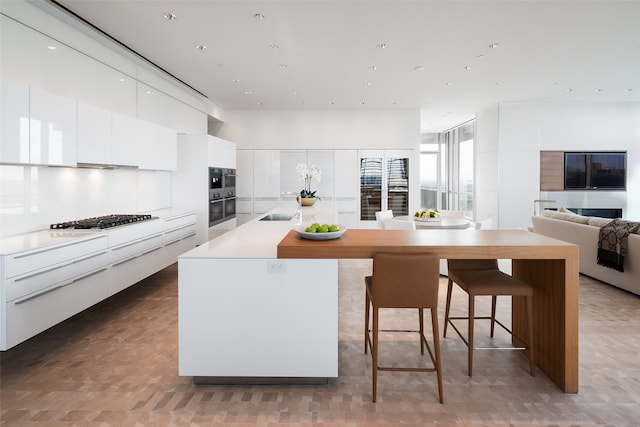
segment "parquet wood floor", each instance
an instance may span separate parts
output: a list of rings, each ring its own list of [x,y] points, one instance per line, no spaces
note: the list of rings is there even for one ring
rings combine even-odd
[[[534,378],[527,373],[527,358],[515,351],[476,351],[473,378],[466,376],[466,347],[455,334],[442,340],[445,404],[438,403],[435,374],[388,372],[379,374],[378,403],[371,403],[371,359],[363,353],[364,291],[362,278],[372,270],[370,260],[346,260],[340,262],[339,377],[322,386],[195,386],[191,378],[177,376],[177,265],[172,266],[14,348],[0,354],[0,423],[4,426],[239,426],[274,426],[320,424],[338,426],[400,425],[505,426],[640,426],[640,297],[583,276],[580,281],[580,393],[564,395],[540,370]],[[420,358],[417,338],[388,333],[381,344],[381,358],[389,363],[414,363]],[[415,328],[416,314],[390,310],[383,313],[382,328],[401,326]],[[466,309],[466,295],[457,289],[451,309],[463,314]],[[509,317],[509,300],[499,300],[499,316]],[[443,318],[446,279],[441,279],[440,323]],[[477,326],[477,339],[489,343],[482,321]],[[495,340],[508,342],[508,336],[498,336]],[[488,301],[477,308],[488,310]]]

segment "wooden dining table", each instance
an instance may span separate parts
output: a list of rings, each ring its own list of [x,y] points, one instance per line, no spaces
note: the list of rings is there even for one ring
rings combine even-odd
[[[577,245],[522,230],[380,230],[348,229],[339,239],[319,241],[302,239],[293,229],[277,245],[277,258],[339,259],[361,259],[372,258],[377,253],[435,253],[442,259],[512,259],[512,275],[534,287],[534,317],[535,359],[538,368],[567,393],[578,393],[578,288],[579,278]],[[524,300],[514,297],[512,304],[512,329],[516,335],[526,336],[526,322]]]

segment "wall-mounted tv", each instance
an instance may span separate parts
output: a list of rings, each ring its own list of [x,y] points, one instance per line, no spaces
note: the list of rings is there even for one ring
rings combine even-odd
[[[626,152],[564,152],[564,188],[567,190],[584,189],[593,190],[622,190],[626,189]]]

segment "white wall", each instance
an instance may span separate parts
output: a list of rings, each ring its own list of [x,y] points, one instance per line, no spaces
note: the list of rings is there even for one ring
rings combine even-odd
[[[478,212],[497,212],[499,229],[524,228],[530,226],[530,217],[533,212],[533,201],[546,195],[539,191],[539,150],[616,150],[627,151],[627,187],[624,217],[631,219],[640,219],[640,198],[633,195],[640,194],[640,103],[557,103],[553,104],[517,103],[503,103],[492,106],[479,113],[477,117],[477,145]],[[497,200],[493,197],[497,186]]]
[[[225,112],[226,121],[221,127],[217,136],[236,143],[238,149],[335,149],[340,148],[365,149],[408,149],[419,150],[420,136],[420,110],[390,110],[233,110]]]

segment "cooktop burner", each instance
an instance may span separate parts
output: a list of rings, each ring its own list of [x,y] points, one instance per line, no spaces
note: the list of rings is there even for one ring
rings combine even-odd
[[[64,222],[50,225],[50,229],[54,230],[63,229],[103,229],[147,220],[154,219],[150,214],[113,214],[111,215],[89,218],[73,221]]]

